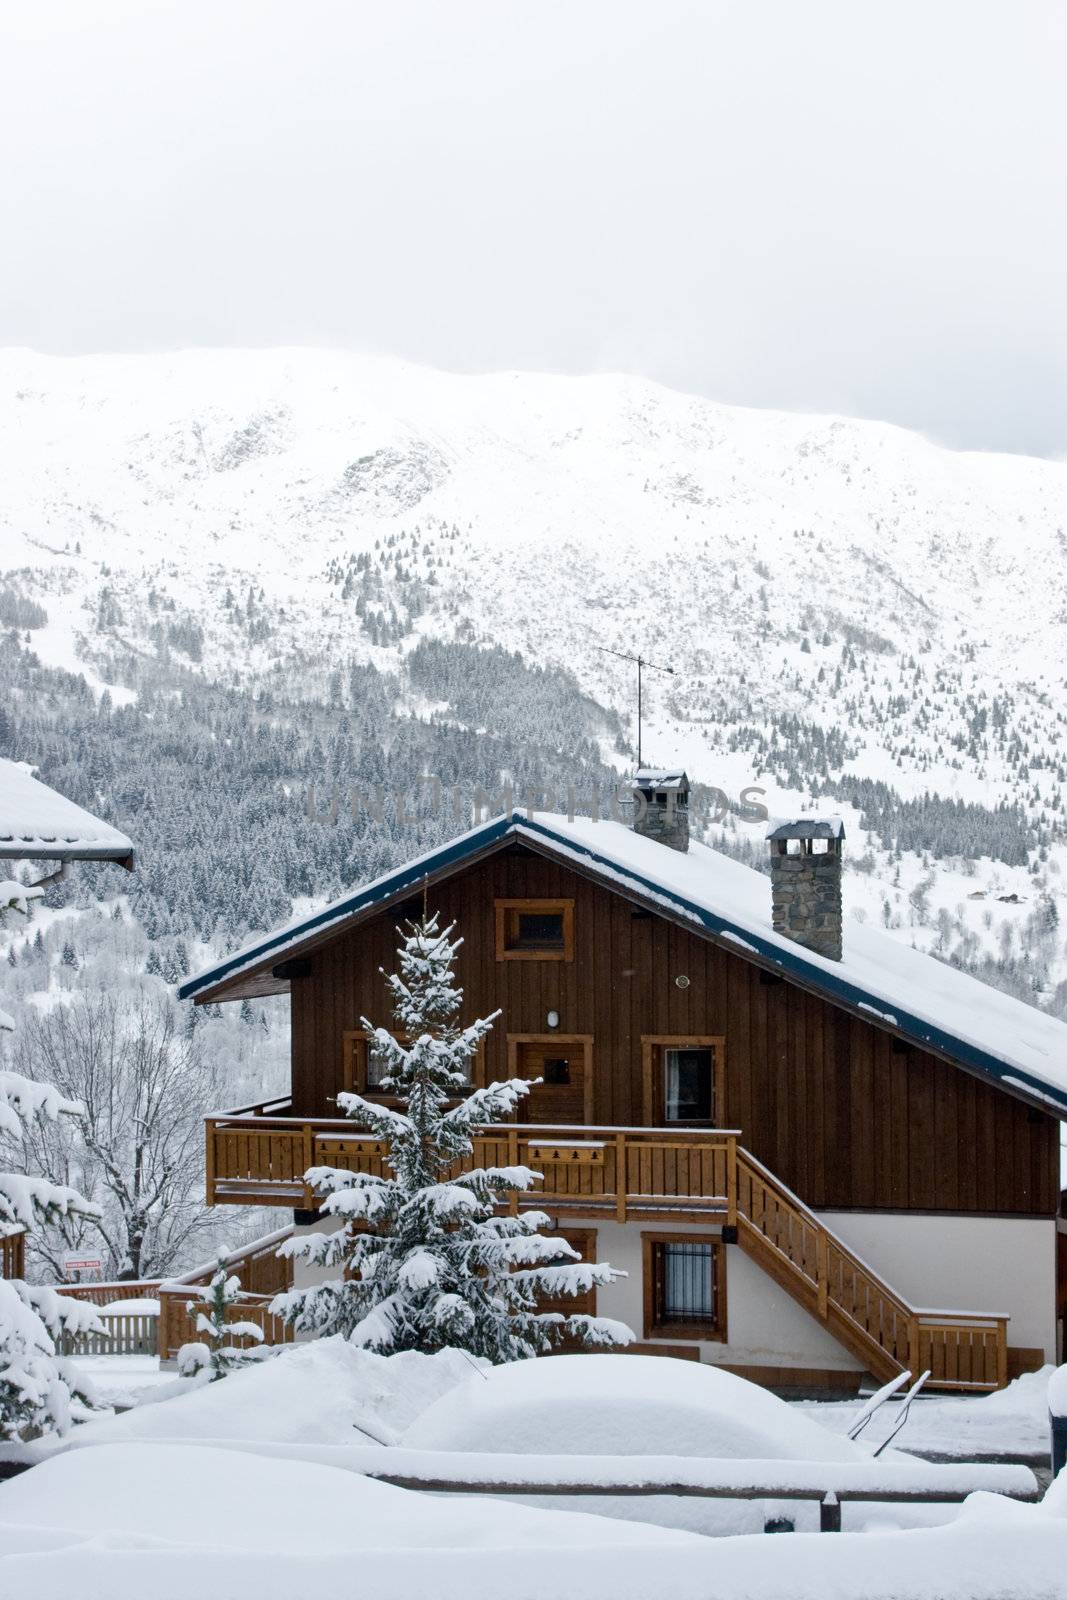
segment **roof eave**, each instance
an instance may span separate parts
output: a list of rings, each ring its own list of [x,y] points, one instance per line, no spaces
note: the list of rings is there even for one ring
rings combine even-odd
[[[354,909],[346,913],[343,901],[333,908],[328,907],[308,924],[321,923],[297,942],[288,943],[284,931],[261,945],[262,957],[237,966],[238,956],[184,982],[177,990],[178,999],[191,999],[198,1005],[244,998],[259,998],[289,991],[289,981],[275,978],[272,969],[283,962],[301,958],[397,903],[447,877],[462,866],[469,866],[511,843],[515,830],[512,819],[502,818],[491,829],[490,837],[466,836],[459,842],[468,846],[450,853],[450,846],[443,846],[438,867],[427,867],[422,859],[409,869],[400,869],[381,885],[380,891],[364,899],[359,893],[349,898]],[[231,970],[211,981],[228,966]]]
[[[0,859],[17,860],[108,862],[118,865],[129,871],[133,871],[135,854],[133,847],[64,845],[44,840],[27,841],[0,841]]]

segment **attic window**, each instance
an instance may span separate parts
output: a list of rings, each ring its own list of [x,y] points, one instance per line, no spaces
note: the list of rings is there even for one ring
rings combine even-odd
[[[516,899],[496,901],[496,960],[522,959],[571,961],[573,957],[573,900],[554,900]]]

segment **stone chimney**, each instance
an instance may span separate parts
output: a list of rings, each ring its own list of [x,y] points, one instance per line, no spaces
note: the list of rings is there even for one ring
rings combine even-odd
[[[633,828],[635,832],[682,852],[689,851],[689,781],[684,771],[640,768],[635,776],[633,786]]]
[[[766,833],[771,849],[772,923],[774,930],[812,951],[835,961],[842,960],[842,903],[841,880],[844,827],[840,817],[802,818],[772,824]]]

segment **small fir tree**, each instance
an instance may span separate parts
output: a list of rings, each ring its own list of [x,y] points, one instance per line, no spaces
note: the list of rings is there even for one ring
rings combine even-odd
[[[195,1331],[205,1337],[180,1347],[177,1367],[181,1376],[191,1377],[205,1371],[209,1372],[211,1382],[221,1379],[237,1368],[261,1360],[272,1352],[263,1345],[264,1332],[258,1324],[246,1321],[228,1321],[228,1310],[242,1297],[240,1278],[228,1271],[229,1255],[224,1248],[218,1253],[216,1270],[200,1297],[187,1303],[188,1313],[195,1316]],[[251,1347],[237,1347],[231,1340],[245,1336],[255,1341]]]
[[[473,1130],[508,1116],[533,1085],[519,1078],[474,1090],[448,1107],[470,1084],[470,1066],[496,1015],[460,1028],[456,1022],[463,997],[452,972],[460,942],[433,917],[408,926],[399,953],[400,973],[388,978],[397,1032],[408,1044],[363,1019],[375,1060],[385,1069],[378,1086],[401,1100],[403,1111],[371,1103],[355,1093],[337,1096],[344,1113],[390,1147],[386,1162],[392,1177],[313,1167],[306,1179],[324,1198],[320,1209],[342,1223],[337,1232],[310,1234],[289,1242],[282,1249],[315,1265],[344,1268],[344,1277],[276,1297],[271,1307],[301,1331],[341,1335],[380,1353],[459,1347],[495,1363],[535,1356],[565,1339],[591,1345],[624,1345],[635,1337],[627,1326],[608,1319],[538,1310],[541,1298],[582,1294],[618,1276],[608,1264],[584,1264],[567,1241],[542,1235],[550,1219],[538,1210],[508,1213],[507,1202],[532,1188],[539,1175],[525,1166],[460,1169],[473,1153]]]

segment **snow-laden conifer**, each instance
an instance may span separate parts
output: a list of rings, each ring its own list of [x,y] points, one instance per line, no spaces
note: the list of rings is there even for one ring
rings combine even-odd
[[[323,1197],[321,1211],[342,1224],[336,1232],[307,1234],[282,1248],[316,1266],[344,1269],[343,1277],[278,1296],[271,1307],[303,1331],[344,1334],[359,1345],[385,1353],[458,1347],[497,1363],[537,1355],[563,1339],[597,1346],[630,1343],[632,1330],[613,1320],[538,1309],[543,1298],[583,1294],[617,1275],[609,1265],[584,1263],[563,1239],[542,1234],[550,1219],[538,1209],[508,1211],[508,1202],[533,1188],[539,1175],[525,1166],[471,1168],[474,1130],[511,1115],[532,1084],[516,1078],[469,1091],[472,1063],[496,1016],[457,1026],[462,997],[453,969],[460,942],[432,916],[407,927],[399,953],[400,972],[390,977],[396,1035],[363,1019],[374,1060],[383,1070],[379,1088],[400,1100],[402,1110],[370,1102],[358,1094],[339,1095],[338,1103],[351,1119],[388,1147],[386,1177],[325,1167],[311,1168],[307,1180]]]
[[[187,1310],[195,1320],[195,1331],[202,1337],[181,1347],[177,1357],[179,1373],[184,1377],[191,1377],[201,1372],[210,1372],[210,1381],[221,1379],[237,1368],[262,1359],[272,1352],[262,1344],[264,1336],[262,1328],[255,1322],[228,1319],[230,1308],[242,1298],[242,1289],[239,1277],[229,1271],[229,1253],[221,1249],[217,1257],[217,1267],[209,1283],[198,1298],[187,1303]],[[231,1341],[243,1337],[252,1339],[252,1346],[237,1346]]]
[[[89,1388],[61,1352],[64,1336],[86,1331],[104,1331],[94,1306],[12,1278],[0,1280],[0,1438],[26,1438],[52,1431],[64,1432],[70,1423],[72,1397],[91,1404]],[[42,1178],[0,1171],[0,1238],[11,1238],[39,1224],[68,1214],[98,1215],[98,1209],[71,1188]],[[34,1122],[81,1114],[80,1104],[64,1098],[50,1085],[32,1081],[16,1073],[0,1070],[0,1140],[19,1140],[25,1128]],[[26,910],[27,900],[38,895],[12,880],[0,884],[0,911]],[[0,1027],[11,1028],[10,1019],[0,1012]]]

